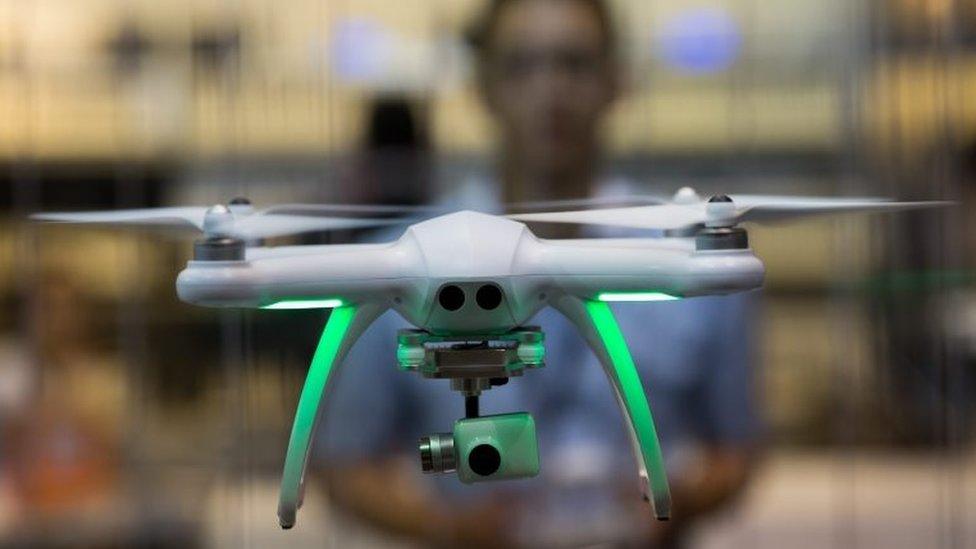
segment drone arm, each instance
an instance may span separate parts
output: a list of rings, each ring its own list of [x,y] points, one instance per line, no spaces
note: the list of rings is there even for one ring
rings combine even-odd
[[[632,243],[591,239],[572,241],[540,241],[533,247],[523,268],[524,272],[543,272],[561,292],[586,300],[597,299],[603,293],[634,294],[656,292],[683,297],[726,294],[749,290],[761,286],[764,278],[764,265],[750,250],[695,251],[693,245],[678,241],[661,244],[649,239],[639,239]]]
[[[346,304],[375,300],[380,296],[392,299],[392,294],[424,273],[412,254],[402,252],[395,244],[378,245],[353,245],[316,247],[307,251],[292,246],[284,251],[263,250],[250,252],[247,261],[191,261],[177,278],[177,293],[182,301],[202,306],[256,308],[294,301],[321,300],[338,300]]]
[[[621,410],[625,417],[641,480],[641,491],[645,499],[651,502],[656,517],[660,520],[669,520],[671,511],[671,497],[663,459],[652,415],[638,373],[623,336],[608,304],[596,301],[584,301],[569,295],[556,301],[553,306],[575,324],[600,361],[610,381]]]
[[[299,401],[287,450],[281,484],[278,512],[280,527],[287,529],[295,524],[297,510],[302,502],[305,474],[315,432],[321,417],[321,406],[335,374],[345,355],[364,331],[384,311],[382,306],[367,304],[359,306],[346,306],[337,308],[332,311],[313,357]]]

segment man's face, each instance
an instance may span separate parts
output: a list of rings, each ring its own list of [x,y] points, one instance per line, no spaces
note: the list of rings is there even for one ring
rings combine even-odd
[[[560,0],[525,0],[509,4],[500,15],[489,43],[484,66],[484,92],[488,106],[501,125],[510,152],[514,152],[535,171],[557,176],[583,155],[590,155],[595,145],[597,129],[601,116],[613,99],[616,91],[616,74],[606,50],[606,38],[597,15],[585,3]]]

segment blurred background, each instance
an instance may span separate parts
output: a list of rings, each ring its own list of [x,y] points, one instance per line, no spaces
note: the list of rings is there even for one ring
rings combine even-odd
[[[217,203],[245,195],[258,205],[291,202],[420,204],[474,176],[488,174],[497,151],[495,129],[480,103],[462,30],[482,4],[477,0],[205,0],[0,0],[0,546],[149,547],[389,546],[403,543],[333,513],[324,493],[308,497],[300,527],[282,533],[275,520],[277,484],[294,408],[325,313],[211,311],[180,304],[173,280],[191,254],[190,244],[141,233],[29,225],[25,215],[38,211]],[[762,464],[742,498],[694,530],[692,547],[976,547],[976,454],[972,445],[976,338],[976,100],[976,2],[968,0],[615,0],[615,11],[627,79],[603,131],[605,170],[650,192],[671,193],[685,184],[707,192],[764,192],[958,200],[962,206],[933,213],[817,220],[779,228],[755,227],[750,236],[769,273],[757,321],[760,340],[757,380],[766,429]],[[331,241],[352,240],[358,235],[331,234]]]

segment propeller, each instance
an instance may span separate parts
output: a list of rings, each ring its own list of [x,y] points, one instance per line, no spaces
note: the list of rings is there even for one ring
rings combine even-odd
[[[34,214],[30,216],[32,220],[52,222],[139,225],[203,230],[205,217],[209,208],[205,207],[166,207],[147,209],[129,209],[109,211],[79,212],[48,212]]]
[[[313,216],[318,215],[329,215],[339,213],[415,214],[425,214],[438,211],[443,208],[432,206],[410,205],[385,205],[363,204],[312,204],[295,203],[274,205],[266,208],[262,212],[268,213]]]
[[[619,195],[615,193],[611,195],[541,201],[516,202],[507,204],[506,207],[513,210],[548,210],[572,208],[591,208],[596,207],[649,205],[674,203],[675,204],[683,204],[701,202],[702,198],[692,187],[681,187],[673,196],[655,193],[649,194],[631,194]]]
[[[403,219],[364,218],[282,213],[271,213],[282,208],[292,208],[292,206],[275,206],[256,212],[247,200],[236,199],[226,206],[218,204],[210,207],[173,207],[87,212],[61,212],[32,214],[31,219],[50,222],[143,226],[201,232],[208,238],[234,238],[245,240],[268,238],[311,232],[384,226],[402,223]],[[310,213],[323,213],[328,208],[340,209],[345,206],[323,206]],[[390,205],[389,210],[373,210],[389,212],[401,211]],[[350,211],[364,211],[349,205]]]
[[[626,204],[635,205],[663,204],[669,202],[669,198],[656,195],[627,195],[625,196],[614,196],[579,198],[542,201],[536,201],[514,202],[506,204],[506,209],[519,211],[524,210],[549,210],[571,208],[621,206]]]
[[[946,206],[954,203],[938,201],[910,202],[897,202],[879,198],[831,198],[760,195],[719,195],[704,201],[690,188],[682,188],[675,196],[673,202],[665,204],[618,208],[515,214],[508,217],[521,221],[551,223],[589,224],[653,230],[682,230],[700,226],[717,227],[730,227],[742,222],[773,222],[817,215],[862,212],[884,212]]]

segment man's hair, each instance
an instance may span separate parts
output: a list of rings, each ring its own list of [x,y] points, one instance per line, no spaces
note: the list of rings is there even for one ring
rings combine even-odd
[[[515,3],[530,0],[488,0],[485,6],[465,31],[465,40],[480,59],[489,53],[492,46],[493,38],[500,16],[507,7]],[[602,32],[603,38],[604,52],[609,55],[614,55],[617,45],[617,37],[611,9],[606,0],[547,0],[555,2],[574,2],[582,4],[589,8],[596,18]]]

